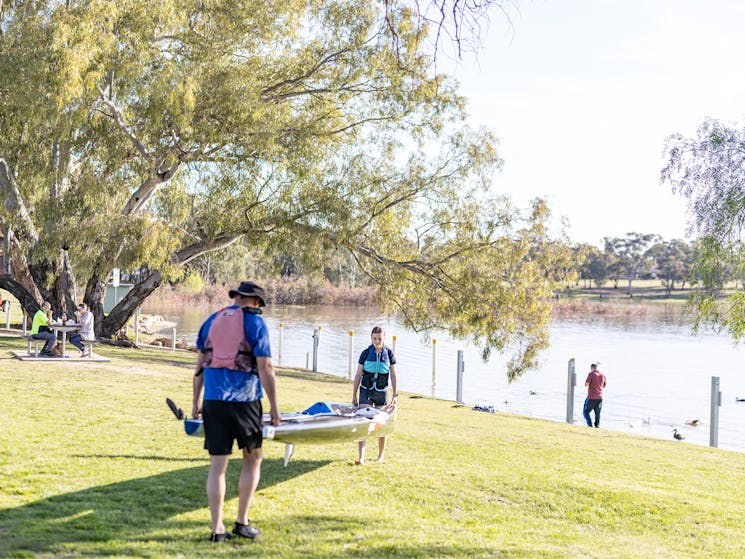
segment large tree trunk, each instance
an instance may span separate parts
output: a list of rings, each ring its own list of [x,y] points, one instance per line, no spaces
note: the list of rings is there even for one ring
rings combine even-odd
[[[58,315],[64,312],[70,317],[73,317],[78,303],[74,272],[72,268],[67,250],[63,249],[60,252],[60,256],[56,263],[56,275],[53,287],[53,296],[55,308],[58,310]]]
[[[35,297],[27,290],[25,286],[16,281],[11,275],[0,275],[0,288],[4,289],[11,293],[19,302],[24,310],[29,316],[33,316],[39,309],[40,305]]]
[[[105,282],[101,281],[98,275],[94,273],[89,280],[86,286],[83,302],[87,304],[94,317],[94,327],[96,335],[104,337],[101,331],[104,317],[104,312],[103,303],[105,295],[106,286]]]
[[[99,322],[98,316],[96,316],[97,334],[103,337],[109,338],[122,329],[129,319],[148,297],[162,283],[162,275],[157,271],[151,271],[151,273],[133,287],[111,311],[110,313]],[[103,315],[101,303],[101,315]]]

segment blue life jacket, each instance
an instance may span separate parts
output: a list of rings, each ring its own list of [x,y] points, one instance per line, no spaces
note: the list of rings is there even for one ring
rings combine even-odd
[[[391,364],[389,358],[389,349],[384,345],[380,354],[376,353],[374,346],[370,344],[367,354],[366,359],[363,365],[363,374],[361,384],[362,387],[368,390],[385,391],[388,385]]]

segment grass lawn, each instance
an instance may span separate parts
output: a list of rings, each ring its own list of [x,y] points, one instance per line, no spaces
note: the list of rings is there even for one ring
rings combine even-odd
[[[168,395],[185,409],[190,407],[192,354],[99,347],[95,350],[112,358],[110,363],[21,362],[12,358],[7,349],[25,347],[17,337],[0,338],[0,377],[3,389],[0,443],[0,557],[107,557],[418,558],[443,557],[576,558],[741,558],[745,556],[745,454],[503,414],[482,413],[444,401],[402,395],[397,433],[390,439],[386,462],[354,466],[355,444],[298,447],[287,469],[282,467],[283,446],[267,440],[262,479],[250,516],[264,532],[257,542],[208,543],[209,515],[204,488],[208,461],[200,440],[186,436],[163,402]],[[351,387],[347,380],[282,370],[279,379],[279,395],[283,411],[297,411],[318,400],[349,400]],[[226,520],[234,518],[239,460],[230,461]]]

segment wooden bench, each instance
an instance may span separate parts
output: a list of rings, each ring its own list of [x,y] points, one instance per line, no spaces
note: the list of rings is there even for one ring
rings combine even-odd
[[[21,336],[27,341],[28,347],[28,351],[27,349],[28,354],[38,358],[39,356],[39,344],[45,344],[47,340],[39,339],[35,339],[32,335],[28,334],[28,335]],[[31,348],[32,342],[34,345],[34,351],[32,354]]]

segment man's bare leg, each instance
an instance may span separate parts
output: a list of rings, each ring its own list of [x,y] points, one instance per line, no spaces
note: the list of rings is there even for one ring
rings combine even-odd
[[[237,522],[241,524],[249,524],[248,511],[260,479],[261,466],[263,458],[263,452],[261,448],[254,449],[252,452],[247,452],[245,448],[243,450],[243,464],[241,474],[239,480],[239,496]]]
[[[225,527],[223,521],[223,510],[226,487],[226,483],[225,476],[229,460],[229,455],[212,455],[210,458],[210,467],[207,480],[206,487],[212,522],[212,533],[219,534],[225,533]]]

